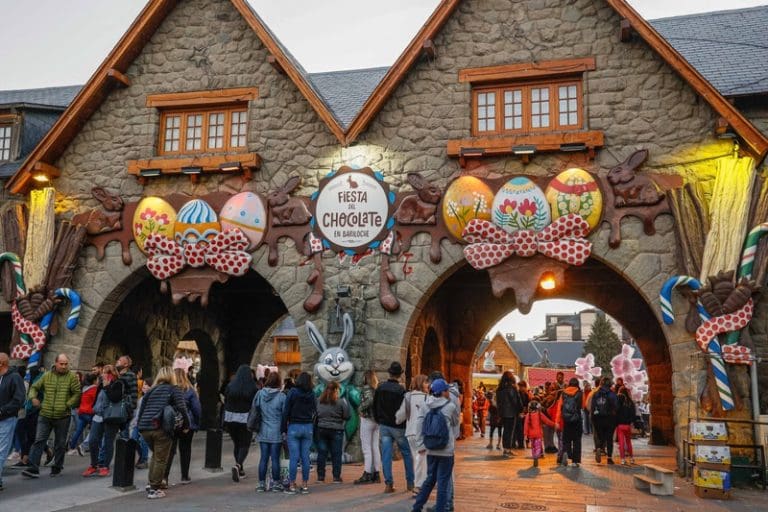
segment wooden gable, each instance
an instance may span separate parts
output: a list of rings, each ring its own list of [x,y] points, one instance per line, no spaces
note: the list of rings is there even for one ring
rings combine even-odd
[[[478,373],[502,373],[507,370],[513,370],[518,376],[521,369],[520,361],[515,353],[510,348],[502,334],[497,332],[492,338],[487,348],[478,356],[474,371]],[[493,361],[496,368],[490,371],[484,368],[485,357],[494,351]]]

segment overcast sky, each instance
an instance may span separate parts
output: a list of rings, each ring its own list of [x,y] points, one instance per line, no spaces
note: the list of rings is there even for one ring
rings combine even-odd
[[[83,84],[95,70],[140,11],[147,0],[0,0],[3,25],[0,31],[0,90]],[[439,0],[249,0],[303,66],[310,72],[383,66],[391,65],[436,6]],[[648,19],[698,12],[739,8],[768,4],[767,0],[632,0],[630,4]]]
[[[0,90],[83,84],[96,69],[141,10],[147,0],[0,0],[0,11],[3,15],[0,33]],[[384,66],[391,65],[437,5],[439,0],[249,0],[279,38],[309,72]],[[630,4],[648,19],[700,12],[766,5],[768,0],[630,0]],[[557,300],[536,304],[527,318],[513,312],[491,331],[516,332],[517,339],[526,339],[544,330],[544,313],[572,313],[589,306],[580,303]]]

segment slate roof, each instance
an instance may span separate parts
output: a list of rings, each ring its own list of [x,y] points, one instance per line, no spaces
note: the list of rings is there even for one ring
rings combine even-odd
[[[544,350],[548,350],[548,356],[551,363],[556,366],[574,367],[576,358],[582,357],[585,341],[560,342],[552,341],[528,341],[518,341],[508,342],[508,344],[515,353],[523,366],[531,366],[540,362],[543,356]]]
[[[298,334],[293,318],[288,314],[279,325],[273,332],[272,335],[273,337],[280,336],[298,336]]]
[[[712,12],[651,20],[650,24],[723,95],[728,97],[768,93],[768,39],[766,39],[766,27],[768,27],[768,5],[751,8]]]
[[[389,67],[371,68],[307,74],[309,79],[345,130],[360,111],[368,98],[389,69]]]
[[[20,105],[36,105],[63,108],[67,107],[72,100],[81,89],[83,85],[69,86],[53,87],[33,89],[0,91],[0,107]]]

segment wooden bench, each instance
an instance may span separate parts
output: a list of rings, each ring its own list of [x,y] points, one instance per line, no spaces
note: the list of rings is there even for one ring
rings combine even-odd
[[[644,474],[640,474],[634,475],[634,481],[636,489],[648,489],[652,495],[674,495],[674,471],[658,466],[650,464],[644,464]]]

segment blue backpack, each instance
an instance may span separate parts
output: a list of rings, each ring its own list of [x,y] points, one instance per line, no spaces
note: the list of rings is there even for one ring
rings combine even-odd
[[[450,437],[450,432],[447,419],[441,414],[441,409],[450,402],[447,402],[442,406],[430,409],[425,418],[422,427],[422,433],[425,447],[430,450],[440,450],[445,448],[448,444]]]

